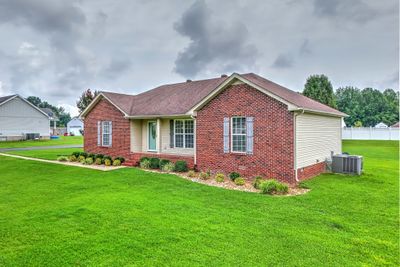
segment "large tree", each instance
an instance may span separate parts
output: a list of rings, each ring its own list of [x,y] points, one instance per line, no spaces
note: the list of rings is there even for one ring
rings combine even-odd
[[[98,91],[94,91],[94,93],[90,90],[92,89],[88,89],[84,91],[81,96],[77,102],[77,106],[79,110],[80,113],[84,111],[86,108],[93,100],[99,93]]]
[[[313,99],[319,102],[327,105],[331,107],[336,108],[336,106],[333,88],[327,76],[326,76],[322,74],[320,75],[312,75],[308,78],[304,87],[303,94],[304,95]]]
[[[341,111],[349,115],[349,117],[344,118],[345,122],[347,126],[355,126],[356,122],[362,122],[361,105],[361,93],[360,89],[353,87],[346,87],[338,88],[336,92],[336,98],[337,108]]]
[[[67,123],[71,120],[71,117],[69,113],[65,111],[66,110],[62,107],[57,107],[48,103],[47,101],[41,101],[43,100],[36,96],[29,96],[27,99],[29,102],[40,108],[48,108],[52,110],[57,117],[58,117],[59,121],[56,122],[57,127],[66,127]]]

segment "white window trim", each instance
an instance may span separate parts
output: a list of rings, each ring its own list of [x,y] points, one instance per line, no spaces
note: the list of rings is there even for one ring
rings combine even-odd
[[[149,128],[150,123],[155,123],[156,125],[156,132],[157,132],[157,121],[153,120],[151,120],[147,122],[147,151],[150,152],[155,152],[159,151],[157,150],[158,146],[157,143],[157,137],[158,139],[157,133],[156,134],[156,147],[153,151],[153,149],[150,149],[150,145],[149,132],[150,126]]]
[[[195,143],[195,123],[193,119],[174,119],[173,133],[174,139],[174,150],[175,148],[182,149],[194,149]],[[183,121],[183,129],[183,133],[178,133],[179,135],[183,135],[183,147],[177,147],[176,144],[176,131],[175,133],[176,125],[176,121]],[[185,123],[184,121],[193,121],[193,133],[185,133]],[[193,137],[193,147],[186,147],[186,140],[185,135],[192,135]]]
[[[110,127],[111,129],[111,121],[101,121],[101,145],[104,147],[111,147],[111,143],[112,133]],[[110,132],[105,135],[109,135],[109,144],[104,144],[104,134],[105,136],[104,129],[105,123],[108,123],[109,131]]]
[[[231,153],[240,154],[245,154],[247,153],[246,149],[247,145],[247,131],[246,116],[232,116],[230,120],[230,149]],[[233,135],[240,135],[245,136],[246,145],[245,150],[246,151],[234,151],[233,148]],[[244,134],[233,134],[233,119],[235,118],[244,118],[245,120],[245,125],[246,133]]]

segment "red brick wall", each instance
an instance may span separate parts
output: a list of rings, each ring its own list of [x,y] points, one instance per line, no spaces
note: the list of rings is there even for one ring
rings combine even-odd
[[[298,178],[300,181],[308,179],[318,175],[326,171],[326,164],[325,162],[321,162],[313,165],[308,166],[297,170]]]
[[[84,119],[84,151],[90,153],[99,153],[112,156],[112,157],[121,156],[128,158],[130,153],[130,124],[129,120],[124,118],[122,113],[114,106],[106,100],[102,99],[95,106]],[[110,147],[97,146],[97,121],[112,121],[112,146]]]
[[[293,114],[287,110],[287,106],[272,98],[245,84],[230,86],[212,100],[198,112],[196,129],[197,133],[197,167],[201,170],[221,171],[227,173],[235,171],[248,178],[258,175],[261,175],[267,178],[275,178],[290,183],[295,183],[294,173]],[[224,153],[223,148],[223,123],[224,117],[231,117],[234,116],[243,116],[254,117],[254,150],[252,155],[229,153]]]

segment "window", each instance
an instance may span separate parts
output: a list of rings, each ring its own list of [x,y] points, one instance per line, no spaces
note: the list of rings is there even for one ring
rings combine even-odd
[[[102,121],[102,146],[111,146],[112,140],[112,125],[110,121]]]
[[[232,146],[231,144],[232,150],[232,152],[246,152],[246,137],[247,139],[246,132],[246,118],[244,117],[232,117],[231,130],[232,139],[231,137]]]
[[[175,143],[175,147],[180,148],[193,148],[194,146],[194,124],[193,120],[175,120],[174,123],[174,131]]]

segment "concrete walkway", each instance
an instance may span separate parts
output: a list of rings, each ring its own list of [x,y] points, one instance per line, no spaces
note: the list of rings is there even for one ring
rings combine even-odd
[[[74,162],[61,162],[59,161],[42,159],[27,157],[16,155],[1,153],[0,152],[0,156],[3,156],[16,158],[20,159],[36,161],[48,163],[64,165],[79,167],[84,168],[99,170],[104,171],[110,171],[123,168],[127,167],[125,166],[114,166],[94,165],[84,165],[80,163]]]
[[[74,148],[83,148],[83,145],[56,145],[54,146],[39,146],[27,147],[9,148],[0,148],[0,152],[15,151],[23,151],[36,150],[55,149]]]

